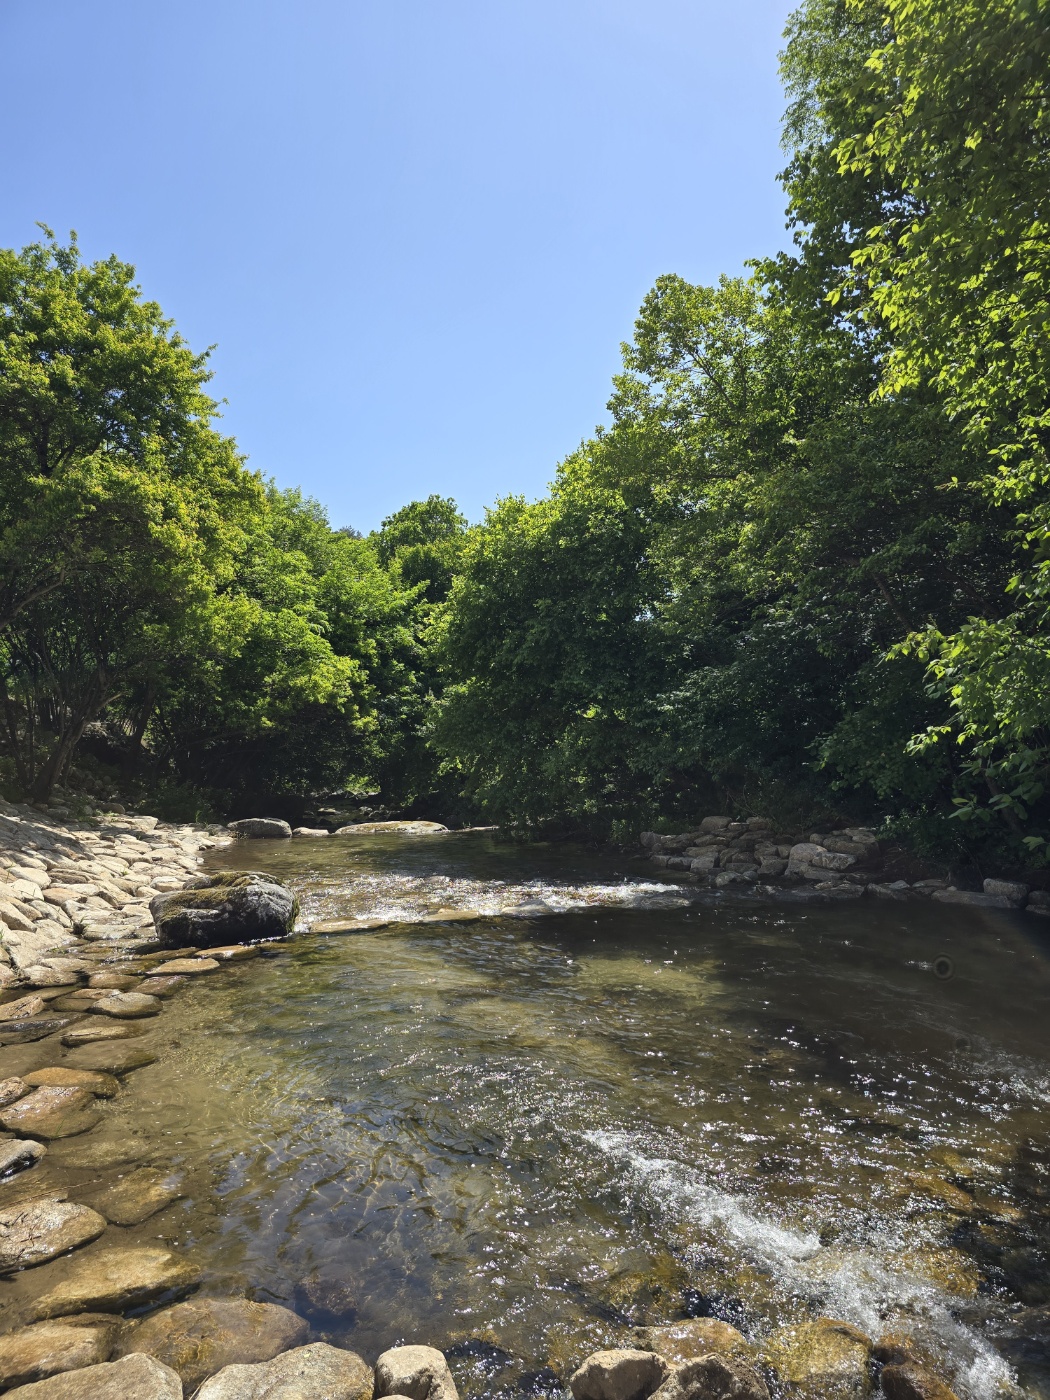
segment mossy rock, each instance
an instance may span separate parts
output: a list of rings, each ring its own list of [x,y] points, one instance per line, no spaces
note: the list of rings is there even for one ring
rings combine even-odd
[[[270,874],[254,871],[219,871],[197,878],[191,887],[174,893],[160,895],[151,900],[150,907],[161,945],[165,947],[213,947],[283,937],[292,931],[299,912],[299,900],[282,882]]]

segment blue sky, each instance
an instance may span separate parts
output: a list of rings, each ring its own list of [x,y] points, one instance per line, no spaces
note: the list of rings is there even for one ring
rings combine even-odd
[[[402,503],[435,492],[454,496],[473,519],[501,494],[541,495],[560,460],[604,418],[610,380],[642,297],[656,276],[669,270],[702,282],[785,245],[776,56],[790,5],[776,0],[185,0],[162,5],[130,0],[5,0],[1,7],[3,150],[0,243],[16,247],[34,239],[37,219],[64,233],[75,227],[88,257],[115,253],[136,265],[143,289],[160,303],[196,349],[215,343],[213,393],[226,400],[224,423],[256,468],[325,502],[334,524],[369,529]]]

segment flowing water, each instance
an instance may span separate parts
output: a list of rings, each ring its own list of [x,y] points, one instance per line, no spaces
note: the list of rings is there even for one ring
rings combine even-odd
[[[130,1133],[160,1135],[196,1184],[189,1198],[142,1228],[186,1247],[208,1267],[208,1285],[308,1309],[303,1280],[348,1286],[355,1300],[313,1317],[318,1330],[370,1356],[404,1338],[446,1348],[465,1393],[559,1393],[559,1378],[598,1346],[631,1344],[632,1327],[694,1315],[719,1315],[758,1340],[792,1321],[821,1314],[912,1337],[966,1400],[1013,1394],[1050,1395],[1047,1353],[1050,1223],[1050,928],[1027,916],[920,905],[776,905],[710,896],[655,882],[640,864],[554,847],[520,847],[466,834],[412,839],[384,836],[245,843],[215,853],[212,863],[272,870],[299,889],[306,921],[361,915],[402,920],[371,932],[307,936],[266,957],[200,980],[170,1004],[153,1034],[164,1038],[161,1062],[139,1073],[115,1123]],[[411,922],[441,909],[474,909],[487,916],[473,923]]]

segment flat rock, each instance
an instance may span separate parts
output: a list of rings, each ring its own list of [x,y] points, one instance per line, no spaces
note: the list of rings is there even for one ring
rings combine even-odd
[[[181,986],[185,985],[185,978],[177,975],[170,976],[149,976],[141,984],[140,989],[142,993],[166,999],[171,998]]]
[[[25,1096],[29,1091],[29,1084],[23,1077],[13,1076],[0,1081],[0,1108],[4,1108]]]
[[[72,1048],[93,1043],[126,1039],[140,1035],[142,1032],[140,1027],[120,1024],[89,1023],[66,1032],[61,1038],[63,1045]]]
[[[267,1363],[253,1365],[231,1364],[203,1383],[195,1400],[323,1400],[372,1400],[372,1371],[359,1355],[322,1343],[315,1343],[285,1352]]]
[[[674,1368],[662,1357],[651,1351],[628,1349],[610,1349],[597,1352],[588,1357],[569,1379],[569,1387],[575,1400],[644,1400],[660,1387],[672,1374]]]
[[[153,1167],[143,1167],[128,1174],[102,1191],[89,1197],[89,1203],[111,1223],[123,1226],[140,1224],[181,1196],[183,1179],[180,1173],[163,1171]]]
[[[31,1087],[52,1086],[85,1088],[97,1097],[113,1098],[119,1090],[119,1082],[111,1075],[93,1071],[57,1066],[43,1068],[31,1072],[25,1076],[24,1082]]]
[[[136,1353],[120,1360],[69,1371],[9,1392],[9,1397],[17,1397],[21,1400],[183,1400],[182,1384],[177,1374],[152,1358]]]
[[[92,1070],[121,1076],[129,1072],[156,1062],[156,1055],[133,1044],[101,1042],[78,1047],[66,1057],[65,1063],[68,1067]]]
[[[258,1365],[306,1342],[309,1324],[284,1307],[235,1299],[194,1299],[169,1307],[128,1328],[117,1347],[117,1355],[141,1352],[160,1360],[179,1374],[189,1395],[206,1379],[230,1365]]]
[[[74,1319],[40,1323],[0,1336],[0,1386],[22,1386],[61,1373],[96,1365],[109,1360],[115,1339],[123,1325],[119,1317],[106,1314],[86,1314]]]
[[[330,835],[328,828],[296,827],[292,830],[294,836],[313,838],[324,838]]]
[[[0,1025],[0,1046],[27,1044],[55,1034],[71,1025],[72,1018],[68,1016],[58,1017],[36,1018],[27,1021],[10,1022]]]
[[[34,1166],[46,1155],[47,1149],[41,1143],[28,1139],[0,1140],[0,1178],[9,1176]]]
[[[235,961],[257,957],[259,952],[258,947],[248,944],[234,944],[209,949],[195,955],[199,957],[208,957],[225,961]]]
[[[406,820],[396,821],[370,822],[346,825],[337,829],[334,834],[338,836],[378,834],[430,835],[447,833],[449,829],[445,825],[435,822]]]
[[[0,1022],[23,1020],[37,1016],[46,1008],[47,1003],[37,995],[31,994],[0,1005]]]
[[[86,1088],[69,1086],[44,1086],[34,1089],[24,1098],[0,1112],[0,1126],[21,1136],[54,1139],[78,1135],[95,1126],[100,1120],[100,1114],[94,1110],[95,1096]]]
[[[315,922],[310,927],[311,933],[330,933],[363,932],[387,927],[391,921],[386,919],[358,918],[349,918]]]
[[[43,964],[36,964],[23,969],[23,975],[26,981],[37,987],[59,987],[76,985],[80,979],[77,973],[64,970]]]
[[[141,976],[110,971],[100,971],[90,975],[88,979],[88,988],[97,988],[113,990],[128,991],[132,990],[138,986],[141,980]]]
[[[710,1354],[686,1362],[675,1370],[653,1395],[653,1400],[718,1400],[770,1400],[768,1389],[764,1380],[752,1366],[738,1357]]]
[[[228,823],[227,828],[235,837],[243,839],[289,839],[292,835],[292,829],[286,821],[273,818],[247,818]]]
[[[935,902],[987,908],[1008,909],[1015,907],[1013,903],[1004,896],[954,888],[933,891],[932,898]]]
[[[103,1233],[106,1221],[90,1207],[50,1198],[23,1203],[15,1208],[0,1211],[0,1272],[5,1273],[38,1265],[90,1242]]]
[[[639,1344],[643,1349],[655,1352],[675,1366],[711,1354],[750,1358],[755,1349],[738,1330],[725,1322],[714,1318],[700,1317],[658,1326],[639,1328],[637,1335]]]
[[[93,1137],[87,1140],[68,1141],[53,1149],[54,1159],[60,1166],[81,1170],[94,1170],[133,1165],[141,1162],[150,1155],[151,1147],[141,1140],[125,1138],[103,1139]]]
[[[121,1019],[136,1019],[153,1016],[159,1013],[162,1008],[160,999],[138,992],[128,992],[114,991],[92,1003],[89,1009],[93,1012]]]
[[[200,1268],[168,1249],[148,1247],[129,1247],[96,1250],[76,1260],[67,1276],[32,1304],[33,1317],[40,1319],[90,1311],[121,1311],[160,1300],[166,1295],[187,1292],[200,1281]]]
[[[375,1398],[400,1394],[418,1397],[422,1400],[458,1400],[458,1394],[443,1352],[428,1346],[399,1346],[384,1352],[377,1360],[375,1374]]]
[[[180,976],[201,974],[213,971],[219,968],[220,964],[215,958],[204,956],[177,958],[158,965],[154,970],[157,976]]]

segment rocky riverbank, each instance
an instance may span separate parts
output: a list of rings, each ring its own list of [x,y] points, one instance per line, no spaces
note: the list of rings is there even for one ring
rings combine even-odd
[[[948,875],[928,875],[912,880],[902,878],[893,870],[903,853],[887,851],[872,829],[856,827],[809,833],[779,831],[771,820],[759,817],[735,821],[724,815],[706,816],[695,829],[674,834],[643,833],[640,840],[651,864],[683,880],[717,890],[736,888],[775,898],[839,900],[867,897],[895,901],[929,899],[939,903],[1019,910],[1050,918],[1050,891],[1015,880],[986,878],[980,889],[959,888]]]

